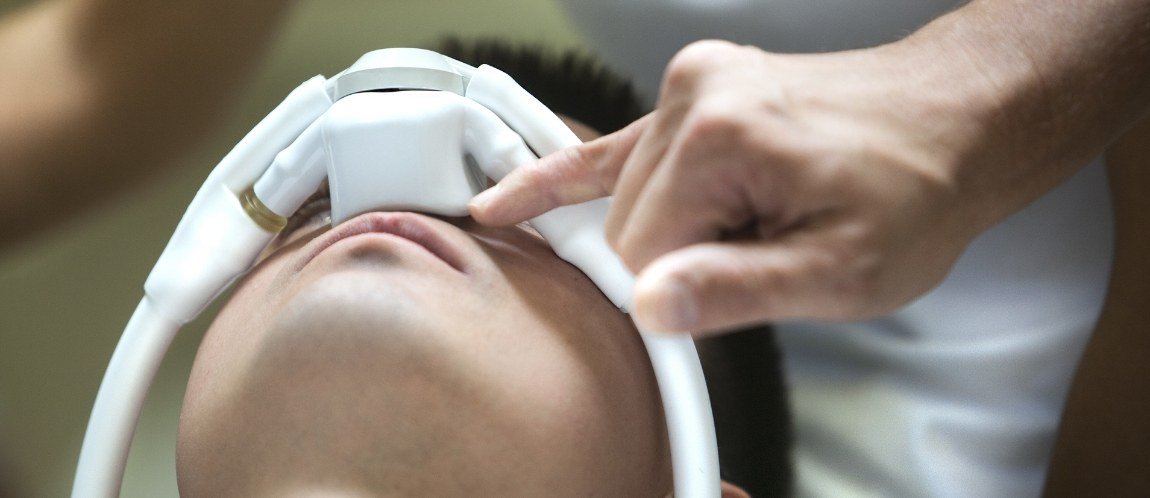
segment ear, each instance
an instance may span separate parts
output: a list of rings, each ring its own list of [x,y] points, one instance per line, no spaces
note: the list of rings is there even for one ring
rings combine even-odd
[[[722,480],[721,485],[721,498],[751,498],[749,494],[741,488],[731,483]]]

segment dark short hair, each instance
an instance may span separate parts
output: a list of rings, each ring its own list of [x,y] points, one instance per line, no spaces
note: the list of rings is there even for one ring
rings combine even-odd
[[[530,93],[549,107],[553,112],[573,118],[604,134],[619,130],[644,115],[646,111],[630,82],[609,69],[596,56],[582,50],[551,51],[540,45],[517,45],[494,39],[484,39],[465,41],[455,38],[445,38],[434,49],[440,53],[472,65],[488,64],[509,74]]]
[[[793,440],[790,410],[780,352],[771,327],[760,325],[702,339],[696,341],[705,376],[715,420],[720,462],[720,473],[724,479],[740,486],[754,497],[790,497],[793,493],[793,467],[791,452]]]
[[[715,417],[722,477],[757,497],[791,496],[793,479],[791,456],[792,436],[790,413],[780,353],[770,326],[758,326],[696,341],[702,361]],[[473,65],[488,64],[505,72],[553,111],[578,120],[602,133],[611,133],[626,126],[647,112],[629,81],[610,70],[593,53],[578,49],[560,51],[550,50],[541,45],[518,45],[496,39],[463,40],[448,37],[432,48],[442,54]]]

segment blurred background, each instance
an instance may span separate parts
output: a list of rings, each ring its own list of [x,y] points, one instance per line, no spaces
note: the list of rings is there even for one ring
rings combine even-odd
[[[298,3],[240,102],[208,139],[159,179],[50,231],[0,252],[0,458],[22,496],[43,497],[68,495],[80,445],[96,390],[120,333],[141,296],[143,282],[191,198],[214,164],[297,84],[315,74],[333,75],[371,49],[396,46],[429,46],[442,35],[478,36],[491,35],[561,48],[581,45],[580,38],[553,0],[305,0]],[[210,309],[178,335],[150,393],[131,452],[123,496],[176,497],[174,454],[177,420],[187,378],[197,345],[215,309]],[[0,16],[33,2],[25,0],[0,0]]]

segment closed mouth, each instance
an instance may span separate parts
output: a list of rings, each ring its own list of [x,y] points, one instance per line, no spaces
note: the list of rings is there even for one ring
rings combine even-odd
[[[448,241],[433,218],[410,212],[371,212],[360,215],[345,222],[309,243],[297,269],[301,269],[326,249],[340,241],[363,234],[378,233],[392,235],[413,242],[461,273],[467,273],[463,259],[456,247]]]

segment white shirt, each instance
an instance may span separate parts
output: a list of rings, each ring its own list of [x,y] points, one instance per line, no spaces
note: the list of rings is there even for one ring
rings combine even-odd
[[[1098,159],[1056,190],[978,237],[939,287],[889,317],[867,322],[839,324],[789,323],[778,326],[790,384],[797,440],[795,455],[800,496],[929,496],[1014,497],[1039,495],[1066,391],[1085,343],[1102,307],[1112,258],[1113,226],[1104,164]],[[663,68],[677,49],[696,39],[721,38],[782,52],[811,52],[864,47],[895,40],[958,5],[949,0],[567,0],[566,7],[591,41],[613,67],[633,76],[648,98],[655,95]]]

